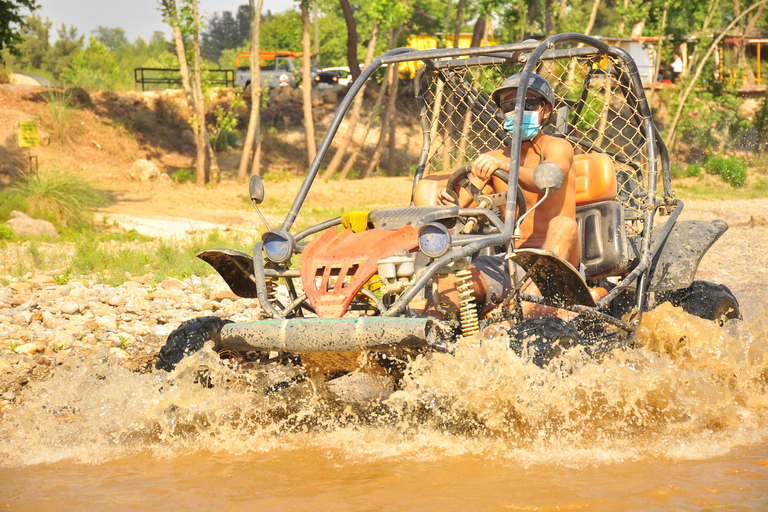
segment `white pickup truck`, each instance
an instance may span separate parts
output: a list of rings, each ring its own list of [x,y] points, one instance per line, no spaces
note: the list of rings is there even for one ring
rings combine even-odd
[[[261,67],[260,68],[260,77],[262,85],[271,88],[278,87],[281,82],[281,77],[284,82],[293,87],[297,85],[296,77],[294,71],[293,52],[260,52]],[[237,67],[235,75],[235,82],[237,86],[243,87],[244,90],[249,90],[251,83],[251,73],[249,65],[239,65],[242,63],[249,63],[249,57],[245,54],[240,54],[237,59]]]

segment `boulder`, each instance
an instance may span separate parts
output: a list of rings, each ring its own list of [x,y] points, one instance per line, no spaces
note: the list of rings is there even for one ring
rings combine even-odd
[[[130,177],[135,180],[142,182],[149,182],[158,178],[160,174],[159,170],[156,164],[148,160],[142,159],[138,159],[134,163],[129,172]]]
[[[21,212],[16,211],[12,211],[7,225],[11,227],[18,236],[26,238],[29,237],[48,236],[56,239],[59,235],[53,224],[47,221],[33,218]]]

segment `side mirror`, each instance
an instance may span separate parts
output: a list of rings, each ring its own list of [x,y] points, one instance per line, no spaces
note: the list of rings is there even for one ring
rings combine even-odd
[[[264,187],[262,179],[259,176],[255,175],[251,177],[249,184],[249,189],[250,197],[255,206],[262,203],[264,198]]]
[[[550,162],[548,163],[539,164],[534,170],[533,175],[533,180],[534,184],[539,190],[550,193],[558,190],[564,184],[564,172],[558,165]]]

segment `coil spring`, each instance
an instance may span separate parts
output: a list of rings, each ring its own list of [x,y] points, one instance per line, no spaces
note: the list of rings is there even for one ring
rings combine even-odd
[[[277,299],[278,278],[274,277],[266,277],[267,298],[270,304],[271,304],[275,307],[281,306]]]
[[[462,328],[463,336],[467,337],[479,330],[477,311],[474,299],[474,290],[472,280],[472,272],[467,270],[456,271],[457,284],[456,284],[459,296],[460,319]]]

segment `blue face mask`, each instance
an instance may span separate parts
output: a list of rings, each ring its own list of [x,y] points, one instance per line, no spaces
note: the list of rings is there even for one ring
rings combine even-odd
[[[541,128],[539,124],[539,111],[524,111],[522,130],[522,140],[526,141],[534,138]],[[508,133],[512,134],[514,126],[514,110],[506,115],[503,127]]]

